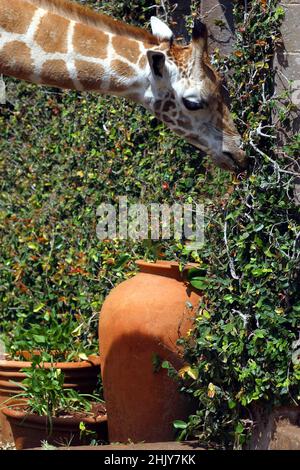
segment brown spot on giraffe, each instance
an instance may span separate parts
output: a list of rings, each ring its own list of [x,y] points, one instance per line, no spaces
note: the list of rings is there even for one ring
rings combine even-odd
[[[162,116],[162,120],[167,123],[170,124],[176,125],[177,123],[171,116],[163,114]]]
[[[154,110],[155,112],[159,112],[161,109],[163,101],[161,100],[157,100],[154,104]]]
[[[18,78],[21,78],[25,80],[29,80],[32,75],[33,67],[33,63],[30,49],[23,43],[19,41],[12,41],[4,46],[0,51],[0,63],[1,73]]]
[[[177,64],[180,69],[186,67],[186,66],[189,62],[191,56],[192,50],[190,46],[182,47],[176,44],[173,44],[167,52],[168,57],[173,60]]]
[[[104,68],[100,65],[85,61],[77,60],[75,64],[77,71],[77,77],[79,81],[86,91],[90,91],[94,90],[96,91],[101,89],[104,73],[105,73]]]
[[[162,110],[164,112],[168,112],[172,109],[175,108],[176,104],[175,106],[175,101],[169,100],[167,100],[164,104]]]
[[[182,136],[186,136],[187,134],[187,132],[183,130],[183,129],[176,126],[176,122],[173,127],[172,126],[173,131]]]
[[[198,139],[198,135],[196,134],[189,134],[189,139],[197,141]]]
[[[177,122],[177,123],[181,128],[186,129],[191,129],[192,125],[191,126],[191,121],[187,119],[179,119]]]
[[[140,59],[138,65],[141,69],[144,69],[146,66],[148,62],[146,57],[144,54]]]
[[[122,37],[114,36],[112,42],[112,44],[114,48],[116,53],[122,57],[126,58],[129,61],[135,63],[137,62],[140,55],[140,49],[139,44],[137,41],[129,39],[125,37]]]
[[[127,64],[126,63],[119,60],[114,60],[111,64],[111,69],[117,76],[115,77],[111,77],[110,88],[110,90],[113,90],[118,92],[126,90],[128,87],[127,83],[124,80],[132,78],[135,76],[135,70]]]
[[[35,39],[37,43],[45,52],[52,53],[58,52],[61,53],[67,53],[67,35],[68,27],[70,22],[62,17],[51,13],[49,13],[43,16],[38,27],[35,35]]]
[[[6,0],[0,0],[0,27],[6,31],[21,34],[25,34],[31,22],[33,14],[36,10],[36,7],[28,3],[26,5],[26,9],[24,9],[24,2],[20,0],[15,0],[13,4]]]
[[[75,25],[73,41],[74,51],[82,55],[101,59],[105,59],[107,56],[107,48],[109,41],[108,35],[97,29],[81,24],[77,24]]]
[[[41,79],[43,84],[53,86],[59,86],[63,88],[75,88],[73,81],[70,78],[65,62],[62,60],[47,60],[43,65],[41,73]]]
[[[117,60],[112,61],[111,65],[112,71],[119,75],[119,76],[127,78],[132,78],[135,74],[135,70],[130,66],[124,62],[120,60],[117,59]]]

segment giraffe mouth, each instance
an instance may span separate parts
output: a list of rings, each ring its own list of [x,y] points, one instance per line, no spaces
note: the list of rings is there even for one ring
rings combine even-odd
[[[222,166],[223,166],[228,170],[236,173],[245,171],[246,170],[248,166],[248,162],[244,153],[242,151],[238,156],[234,156],[230,151],[224,151],[222,152],[223,156]]]
[[[239,170],[239,167],[235,159],[234,158],[232,153],[228,151],[224,151],[223,154],[223,155],[225,158],[224,164],[228,167],[228,169],[232,171],[236,171]]]
[[[240,169],[235,159],[234,158],[232,153],[227,151],[224,151],[220,156],[216,158],[216,164],[221,168],[225,170],[236,173],[241,170]]]

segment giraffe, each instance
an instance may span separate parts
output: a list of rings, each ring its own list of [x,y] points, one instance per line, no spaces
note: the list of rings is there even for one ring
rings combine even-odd
[[[208,52],[208,34],[206,26],[200,20],[195,20],[191,43],[187,45],[178,45],[169,26],[156,17],[151,18],[152,33],[96,12],[69,0],[0,0],[0,73],[37,84],[125,97],[142,105],[177,134],[197,148],[209,153],[215,165],[233,172],[244,171],[247,167],[247,157],[241,146],[241,138],[236,128],[223,98],[221,79],[210,63]]]

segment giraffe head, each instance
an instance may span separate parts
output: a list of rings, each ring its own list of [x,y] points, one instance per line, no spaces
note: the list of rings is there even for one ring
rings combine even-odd
[[[176,133],[194,146],[210,154],[215,164],[222,168],[236,172],[247,169],[247,159],[245,153],[241,148],[241,138],[235,126],[223,96],[221,79],[210,63],[208,53],[208,35],[206,26],[199,21],[195,21],[191,44],[184,46],[176,44],[172,32],[167,25],[155,17],[151,18],[152,33],[159,39],[159,46],[148,50],[147,55],[150,66],[151,98],[154,114]]]

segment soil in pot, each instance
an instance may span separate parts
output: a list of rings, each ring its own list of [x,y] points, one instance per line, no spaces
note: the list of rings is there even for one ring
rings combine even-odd
[[[64,388],[70,388],[82,393],[90,394],[95,390],[100,374],[100,358],[97,356],[91,356],[88,361],[70,362],[44,363],[45,368],[55,367],[61,369],[65,377]],[[21,389],[18,385],[25,377],[25,373],[20,369],[32,367],[30,361],[31,355],[30,353],[25,352],[28,361],[21,361],[5,359],[0,361],[0,408],[4,401],[7,405],[9,399],[20,393]],[[0,440],[5,443],[14,441],[9,422],[0,409]]]
[[[22,404],[11,406],[2,409],[3,413],[8,421],[11,429],[16,449],[18,450],[41,447],[42,443],[46,442],[57,447],[64,446],[69,446],[88,445],[93,438],[99,443],[107,443],[107,419],[105,406],[102,404],[94,404],[92,410],[92,415],[80,412],[74,413],[70,415],[66,414],[51,418],[51,426],[48,417],[30,414],[26,408],[26,405]],[[80,431],[80,423],[83,423],[85,431]]]

